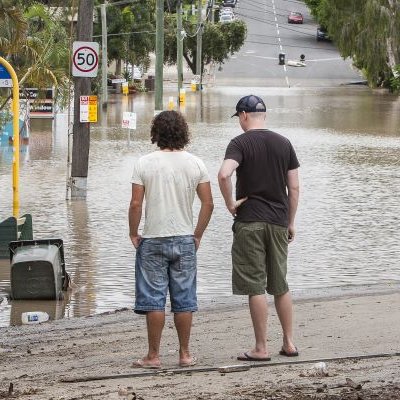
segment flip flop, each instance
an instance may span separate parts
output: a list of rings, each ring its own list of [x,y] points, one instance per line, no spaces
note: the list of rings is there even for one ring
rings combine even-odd
[[[238,355],[237,360],[244,361],[258,361],[260,362],[265,361],[269,361],[272,359],[269,357],[263,357],[261,358],[257,357],[253,357],[247,352],[246,352],[239,356]]]
[[[160,369],[161,367],[161,365],[153,365],[145,364],[144,360],[142,359],[138,359],[132,363],[132,368],[137,368],[154,369]]]
[[[195,366],[197,363],[197,357],[193,356],[190,362],[181,362],[180,361],[179,366],[184,368],[187,367]]]
[[[296,350],[293,352],[286,352],[283,348],[282,346],[282,348],[279,352],[279,354],[284,356],[291,357],[295,357],[299,355],[297,347],[296,346]]]

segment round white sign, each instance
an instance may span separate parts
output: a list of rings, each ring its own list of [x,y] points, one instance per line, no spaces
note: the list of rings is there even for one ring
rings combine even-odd
[[[73,45],[72,70],[73,76],[80,77],[93,77],[97,76],[98,64],[98,58],[99,44],[96,42],[74,42]]]

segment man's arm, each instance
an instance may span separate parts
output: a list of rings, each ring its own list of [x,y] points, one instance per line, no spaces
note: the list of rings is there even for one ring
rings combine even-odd
[[[214,206],[213,201],[211,190],[210,182],[206,182],[198,184],[196,191],[201,203],[201,207],[199,213],[196,227],[194,233],[195,242],[196,250],[198,249],[203,234],[210,220],[213,210]]]
[[[293,242],[295,235],[295,224],[294,226],[295,217],[298,205],[299,195],[299,182],[298,169],[288,170],[287,177],[288,196],[289,208],[289,223],[288,228],[289,242]]]
[[[233,173],[240,164],[236,161],[231,159],[227,159],[223,161],[222,165],[218,174],[218,179],[220,190],[225,201],[226,206],[230,213],[234,216],[236,215],[236,210],[247,198],[242,199],[235,201],[233,198],[233,194],[232,183],[231,178]]]
[[[136,184],[132,184],[132,193],[129,210],[129,235],[133,245],[136,249],[140,243],[141,237],[138,233],[138,229],[141,218],[142,212],[142,207],[144,196],[144,186]]]

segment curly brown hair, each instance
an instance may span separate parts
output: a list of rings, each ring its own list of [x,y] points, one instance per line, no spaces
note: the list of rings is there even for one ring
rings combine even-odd
[[[151,128],[151,142],[156,144],[160,149],[181,150],[189,143],[189,129],[186,121],[183,115],[179,112],[172,110],[170,111],[163,111],[154,117]]]

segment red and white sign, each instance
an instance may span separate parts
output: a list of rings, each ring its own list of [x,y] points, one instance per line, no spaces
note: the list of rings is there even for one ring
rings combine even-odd
[[[136,129],[136,113],[132,112],[123,112],[122,124],[122,128],[131,129]]]
[[[85,123],[89,122],[90,123],[97,122],[97,96],[80,96],[80,121],[81,123]]]
[[[72,75],[75,77],[96,77],[98,72],[99,52],[99,44],[96,42],[84,42],[76,41],[73,43],[72,68]]]

